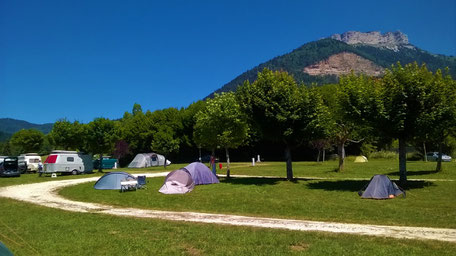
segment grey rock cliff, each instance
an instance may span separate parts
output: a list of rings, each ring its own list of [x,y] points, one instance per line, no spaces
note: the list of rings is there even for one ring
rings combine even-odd
[[[346,43],[352,45],[356,45],[360,44],[373,46],[378,47],[386,48],[395,51],[399,51],[400,47],[404,47],[414,49],[414,47],[409,43],[407,35],[406,35],[399,31],[393,32],[389,32],[382,34],[378,31],[366,32],[366,33],[355,31],[349,31],[342,34],[335,34],[330,37],[333,39],[338,40]]]

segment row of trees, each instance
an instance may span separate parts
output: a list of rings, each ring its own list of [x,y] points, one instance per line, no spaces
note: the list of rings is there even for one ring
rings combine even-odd
[[[228,165],[227,174],[229,175],[230,150],[247,145],[252,146],[262,142],[269,142],[283,146],[286,163],[287,179],[293,179],[292,160],[292,151],[298,147],[309,143],[320,150],[332,145],[336,146],[339,159],[339,172],[344,170],[345,148],[347,143],[361,143],[365,145],[375,145],[387,144],[396,138],[399,142],[399,159],[400,181],[404,186],[407,180],[406,173],[405,145],[412,142],[417,144],[430,143],[439,145],[440,150],[447,137],[456,135],[456,84],[446,70],[444,74],[439,70],[434,73],[428,70],[425,65],[409,64],[403,67],[398,63],[387,70],[383,78],[377,78],[351,74],[341,78],[338,84],[315,87],[308,87],[297,83],[289,73],[264,69],[253,83],[245,82],[234,92],[215,95],[214,98],[196,102],[184,109],[171,108],[144,113],[139,103],[134,105],[131,113],[126,112],[120,120],[97,118],[87,124],[69,121],[64,119],[56,122],[51,133],[45,136],[36,131],[24,130],[15,134],[4,148],[11,150],[20,148],[21,152],[48,151],[53,148],[87,151],[101,156],[105,153],[111,153],[120,159],[137,153],[154,151],[166,155],[187,152],[203,148],[214,152],[217,148],[225,150]],[[436,168],[441,170],[440,160]]]

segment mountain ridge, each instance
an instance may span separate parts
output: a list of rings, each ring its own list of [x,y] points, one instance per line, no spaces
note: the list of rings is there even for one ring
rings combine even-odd
[[[262,63],[236,77],[206,97],[212,97],[214,93],[233,91],[246,80],[252,82],[256,79],[258,72],[260,72],[265,68],[286,71],[295,77],[296,81],[308,85],[314,84],[319,85],[330,83],[337,83],[338,79],[338,75],[329,73],[321,75],[314,75],[319,72],[313,72],[313,75],[303,71],[322,62],[329,61],[331,56],[344,52],[356,54],[361,58],[370,61],[374,64],[385,69],[398,62],[404,65],[415,61],[419,64],[426,63],[427,67],[432,71],[449,67],[451,76],[456,78],[456,57],[437,54],[432,54],[409,43],[408,36],[399,31],[393,32],[389,32],[382,34],[376,31],[366,33],[354,31],[349,31],[342,34],[335,34],[329,37],[306,43],[290,52],[273,58],[270,60]],[[335,69],[332,67],[327,70]]]
[[[52,129],[54,123],[36,124],[21,120],[10,118],[0,118],[0,141],[2,141],[6,140],[11,137],[14,133],[21,130],[22,129],[35,129],[40,131],[44,133],[45,134],[49,133]]]

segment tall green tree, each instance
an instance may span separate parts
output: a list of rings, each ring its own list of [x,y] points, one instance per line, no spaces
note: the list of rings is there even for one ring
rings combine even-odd
[[[347,142],[351,142],[358,143],[371,135],[373,131],[372,126],[374,118],[377,114],[380,107],[380,103],[378,95],[378,90],[379,84],[375,78],[370,78],[364,75],[356,75],[353,73],[349,75],[341,77],[338,85],[337,90],[334,94],[336,98],[335,105],[330,107],[332,116],[333,126],[331,130],[331,136],[338,148],[339,164],[339,171],[344,171],[345,151],[345,146]]]
[[[152,119],[152,113],[149,111],[143,113],[139,104],[135,104],[132,113],[126,112],[121,120],[120,135],[121,139],[128,143],[130,152],[134,154],[148,152],[152,141],[154,130],[154,123]]]
[[[424,141],[428,141],[436,143],[439,149],[439,157],[437,162],[436,171],[442,171],[442,150],[443,144],[448,137],[453,134],[456,134],[456,83],[446,71],[446,75],[443,75],[440,69],[434,74],[431,86],[427,87],[426,94],[423,96],[424,100],[424,105],[422,114],[420,115],[419,122],[420,132],[417,137]]]
[[[322,103],[322,99],[316,90],[311,90],[297,84],[291,75],[285,72],[273,71],[265,69],[258,74],[258,79],[251,84],[247,81],[239,87],[237,93],[239,102],[243,110],[253,122],[253,125],[261,131],[263,139],[283,143],[285,151],[287,180],[293,179],[292,161],[291,152],[292,148],[301,144],[305,141],[310,141],[316,137],[320,137],[323,130],[324,120],[327,116],[327,109]]]
[[[22,153],[33,152],[39,152],[43,144],[45,138],[44,134],[40,131],[32,129],[23,129],[13,134],[11,138],[10,143],[13,147],[16,154]]]
[[[178,151],[180,147],[181,141],[181,136],[183,128],[181,117],[181,112],[175,108],[170,108],[161,110],[154,111],[151,115],[151,120],[153,124],[153,135],[152,140],[150,145],[150,149],[165,156],[165,161],[164,166],[166,169],[166,159],[169,154]]]
[[[72,123],[66,119],[61,119],[55,122],[51,131],[48,136],[50,143],[56,148],[60,148],[66,150],[83,150],[85,141],[80,138],[83,138],[85,133],[85,126],[81,122],[75,121]]]
[[[221,94],[215,94],[214,98],[207,100],[206,107],[196,114],[196,122],[194,128],[194,138],[197,144],[208,148],[214,151],[217,146],[224,148],[225,150],[227,161],[227,177],[230,177],[230,160],[229,149],[235,149],[242,145],[249,137],[249,127],[245,115],[242,111],[240,105],[237,101],[234,93],[223,93]]]
[[[433,85],[433,74],[427,69],[425,65],[419,66],[415,63],[408,64],[404,66],[399,64],[393,65],[391,69],[387,69],[385,75],[382,80],[382,85],[379,92],[380,98],[382,102],[378,118],[377,127],[380,128],[385,135],[399,140],[399,162],[400,184],[405,187],[407,186],[406,162],[406,146],[419,132],[420,119],[426,110],[425,107],[426,94]]]
[[[105,118],[97,118],[90,122],[87,126],[87,133],[86,138],[87,146],[90,152],[94,154],[99,154],[100,163],[102,164],[103,154],[113,152],[115,143],[118,139],[117,131],[118,127],[115,121],[110,120]],[[102,173],[102,166],[101,164],[98,171]]]

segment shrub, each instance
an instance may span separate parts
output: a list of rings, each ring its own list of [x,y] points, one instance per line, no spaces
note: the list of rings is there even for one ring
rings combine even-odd
[[[393,151],[389,151],[381,150],[382,151],[372,152],[370,155],[370,159],[398,159],[398,153]]]

